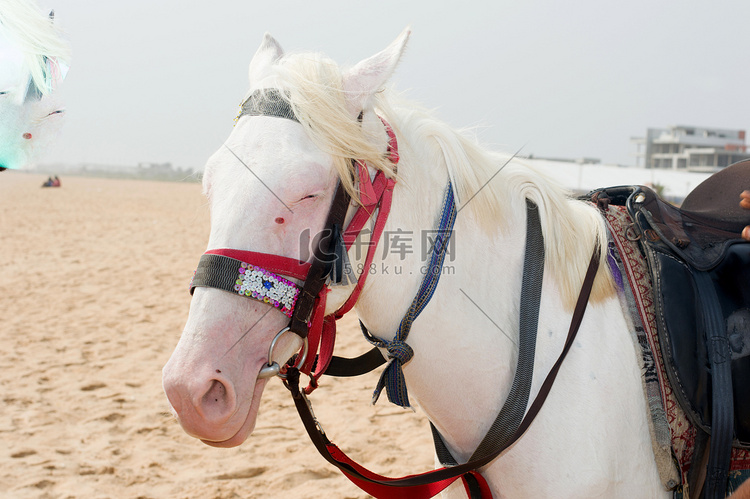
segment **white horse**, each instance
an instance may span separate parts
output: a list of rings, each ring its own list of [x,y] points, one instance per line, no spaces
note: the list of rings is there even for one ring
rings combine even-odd
[[[24,167],[49,141],[60,126],[64,111],[60,102],[53,95],[53,91],[64,78],[70,58],[68,46],[53,22],[52,15],[43,14],[32,0],[1,0],[0,5],[0,169]]]
[[[378,169],[393,177],[393,165],[385,159],[387,137],[379,116],[393,126],[401,155],[387,233],[411,236],[411,249],[386,252],[381,238],[370,275],[354,310],[373,335],[391,340],[421,281],[424,264],[420,254],[421,231],[434,229],[449,178],[460,210],[454,226],[454,246],[432,300],[415,322],[407,341],[415,355],[403,368],[409,392],[442,435],[448,447],[459,462],[468,460],[508,396],[518,354],[519,308],[526,227],[526,198],[538,204],[545,242],[545,267],[531,399],[538,393],[542,381],[563,347],[573,308],[596,243],[606,240],[604,223],[594,208],[573,199],[541,174],[506,155],[489,152],[413,105],[399,101],[391,90],[383,88],[404,52],[409,33],[405,32],[385,50],[345,71],[318,54],[285,55],[277,42],[267,34],[249,67],[250,90],[276,88],[289,100],[300,123],[271,116],[242,116],[224,145],[207,162],[203,186],[211,207],[211,229],[208,248],[236,248],[300,258],[300,234],[322,230],[339,180],[358,199],[350,157],[367,161],[372,176]],[[640,497],[670,497],[660,481],[652,449],[638,356],[608,268],[602,264],[579,334],[539,415],[519,442],[481,471],[496,497]],[[289,322],[285,315],[267,305],[219,290],[201,287],[195,289],[185,330],[163,373],[164,388],[183,430],[211,446],[228,447],[241,444],[252,432],[266,379],[259,378],[273,337]],[[328,292],[327,315],[343,305],[353,286],[335,286]],[[300,346],[286,334],[275,351],[282,362]],[[466,497],[459,484],[443,492],[447,497]],[[355,269],[365,256],[351,249],[349,256]]]

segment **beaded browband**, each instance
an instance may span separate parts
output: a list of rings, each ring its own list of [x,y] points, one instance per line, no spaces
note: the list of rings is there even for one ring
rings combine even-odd
[[[298,286],[292,282],[263,268],[249,263],[224,256],[211,254],[205,254],[201,258],[190,287],[191,295],[195,287],[202,286],[237,292],[241,296],[257,300],[279,309],[284,314],[291,318],[300,290]]]
[[[291,318],[301,289],[298,285],[272,271],[273,270],[293,278],[304,279],[309,269],[310,264],[279,256],[247,251],[221,249],[207,251],[201,258],[190,285],[191,295],[196,287],[211,287],[235,293],[270,305]],[[265,267],[255,266],[253,262],[262,263]]]

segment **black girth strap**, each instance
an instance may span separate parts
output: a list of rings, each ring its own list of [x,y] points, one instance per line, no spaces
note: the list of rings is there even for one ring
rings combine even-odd
[[[695,275],[696,290],[700,301],[704,304],[700,309],[704,326],[706,346],[708,350],[711,372],[712,406],[710,448],[704,495],[705,499],[723,499],[726,494],[727,479],[730,466],[732,446],[734,435],[734,401],[731,366],[732,357],[727,334],[727,327],[722,314],[721,307],[713,282],[707,272],[697,271]]]
[[[507,399],[490,428],[469,460],[475,460],[491,454],[496,449],[505,445],[521,423],[527,406],[532,382],[535,351],[544,267],[544,242],[538,208],[533,202],[527,200],[527,230],[520,302],[519,335],[519,351],[513,383]],[[448,466],[456,466],[457,462],[445,445],[437,430],[433,426],[432,430],[436,453],[442,464]]]

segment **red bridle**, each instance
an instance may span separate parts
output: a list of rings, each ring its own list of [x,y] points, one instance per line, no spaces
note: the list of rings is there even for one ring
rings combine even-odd
[[[312,262],[301,262],[296,259],[278,255],[244,250],[223,248],[207,250],[202,258],[191,287],[206,286],[232,291],[233,280],[238,277],[225,269],[217,271],[215,266],[204,265],[208,255],[224,256],[230,269],[243,263],[259,270],[271,280],[286,280],[282,278],[293,278],[304,282],[297,303],[288,314],[292,317],[291,330],[307,340],[310,353],[298,370],[310,376],[311,382],[304,392],[309,393],[317,387],[317,382],[328,366],[332,357],[336,332],[336,321],[353,308],[359,297],[369,272],[363,270],[348,300],[335,312],[325,317],[326,299],[330,288],[321,282],[316,283],[319,291],[312,296],[305,292],[314,266],[322,264],[317,259],[323,260],[321,252],[325,255],[334,254],[329,247],[317,250]],[[373,261],[377,244],[381,236],[390,211],[395,180],[378,171],[372,180],[366,165],[360,161],[354,161],[358,182],[360,204],[351,221],[341,236],[347,252],[359,236],[368,220],[375,216],[375,222],[370,238],[363,268],[368,269]],[[388,157],[395,167],[399,159],[397,140],[391,126],[381,118],[388,136]],[[345,215],[349,204],[349,196],[336,193],[331,212],[337,211]],[[303,305],[310,313],[299,312],[301,299],[315,302]],[[328,270],[319,274],[316,279],[325,281],[328,277]],[[326,230],[334,232],[330,214]],[[331,240],[327,242],[331,246],[339,242]],[[270,281],[263,280],[263,284],[270,286]],[[218,272],[224,280],[215,277]]]

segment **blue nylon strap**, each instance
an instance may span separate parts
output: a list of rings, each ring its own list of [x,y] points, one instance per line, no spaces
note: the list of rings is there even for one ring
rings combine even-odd
[[[363,327],[363,333],[369,342],[378,347],[388,350],[389,362],[385,369],[382,373],[373,395],[372,404],[376,403],[384,386],[389,400],[392,403],[406,408],[410,406],[407,390],[402,368],[413,357],[413,350],[405,343],[413,323],[432,297],[437,286],[442,272],[442,267],[452,232],[457,213],[454,200],[451,183],[449,181],[446,191],[439,223],[428,267],[419,290],[412,303],[402,320],[397,333],[392,341],[387,341],[372,335]]]

